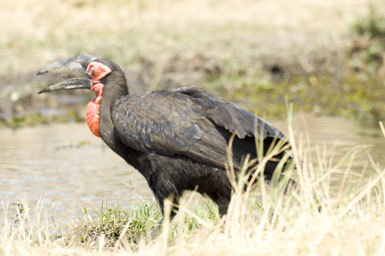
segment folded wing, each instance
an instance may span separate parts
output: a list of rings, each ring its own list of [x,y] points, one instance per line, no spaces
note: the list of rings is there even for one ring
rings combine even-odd
[[[200,88],[194,87],[183,87],[166,91],[156,91],[141,95],[131,95],[125,96],[115,101],[111,109],[112,120],[119,136],[125,145],[140,151],[165,155],[183,155],[200,162],[223,168],[227,159],[226,148],[232,134],[235,133],[236,137],[233,145],[234,167],[239,168],[243,157],[247,154],[256,157],[255,138],[263,140],[270,139],[275,137],[279,139],[283,138],[283,134],[268,123],[234,104],[213,95]]]

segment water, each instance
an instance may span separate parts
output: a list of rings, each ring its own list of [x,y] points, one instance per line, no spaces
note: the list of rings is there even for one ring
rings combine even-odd
[[[140,174],[112,152],[100,139],[92,135],[85,124],[55,124],[55,125],[32,127],[14,130],[6,129],[0,129],[0,201],[12,204],[27,202],[33,205],[40,201],[43,207],[52,208],[53,215],[59,219],[68,219],[72,216],[79,216],[81,207],[98,210],[103,203],[125,205],[143,200],[153,200],[152,194],[145,181]],[[337,145],[334,151],[340,156],[353,147],[359,145],[368,145],[371,149],[370,153],[375,161],[384,167],[385,140],[379,127],[361,126],[352,121],[341,118],[321,117],[315,117],[311,115],[299,115],[295,118],[294,127],[297,135],[303,134],[307,135],[312,143],[311,151],[320,148],[330,148]],[[361,154],[354,163],[355,168],[359,170],[368,162],[366,154]],[[282,121],[271,122],[286,133],[286,123]]]
[[[141,175],[117,156],[98,138],[92,135],[85,124],[56,124],[54,125],[24,128],[16,130],[4,129],[0,130],[0,201],[12,203],[28,202],[33,205],[40,201],[44,207],[51,207],[57,218],[79,214],[82,207],[90,209],[99,209],[103,202],[111,205],[137,201],[139,197],[146,199],[151,199],[151,193]]]

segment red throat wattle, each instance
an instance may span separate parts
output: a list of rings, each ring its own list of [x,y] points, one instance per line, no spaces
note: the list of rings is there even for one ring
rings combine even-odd
[[[96,93],[96,98],[89,102],[86,109],[86,121],[91,131],[95,136],[100,137],[100,107],[102,99],[104,85],[99,81],[112,71],[106,66],[98,62],[91,62],[87,68],[87,73],[91,74],[93,86],[92,84],[91,90]]]
[[[96,83],[98,84],[94,84],[91,88],[91,90],[95,91],[96,95],[96,98],[89,102],[86,109],[86,121],[91,131],[95,136],[100,137],[100,107],[102,99],[104,85],[100,83]]]

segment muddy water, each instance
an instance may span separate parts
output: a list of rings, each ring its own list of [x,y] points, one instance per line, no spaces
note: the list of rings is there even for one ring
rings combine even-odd
[[[317,117],[311,114],[298,114],[292,122],[296,143],[305,145],[314,159],[318,155],[322,155],[323,159],[329,162],[334,163],[339,160],[350,151],[361,151],[356,156],[352,164],[355,171],[361,172],[364,166],[368,165],[369,157],[373,159],[375,163],[384,168],[385,166],[385,138],[378,123],[363,123],[339,117]],[[280,121],[273,123],[287,135],[287,122]]]
[[[6,202],[12,204],[23,202],[35,203],[39,201],[45,207],[51,208],[56,218],[67,218],[74,215],[79,215],[81,208],[99,209],[103,201],[109,205],[134,203],[140,200],[152,200],[152,195],[141,175],[106,147],[101,140],[92,135],[85,124],[57,124],[53,125],[25,128],[16,130],[0,129],[0,202]],[[306,134],[310,139],[314,148],[330,148],[335,145],[337,154],[342,154],[354,146],[365,144],[371,147],[371,156],[384,167],[385,141],[378,127],[363,126],[346,119],[325,117],[316,117],[309,115],[298,115],[294,120],[296,134]],[[367,163],[367,155],[361,155],[354,163],[358,169]],[[271,122],[285,131],[287,126],[285,122]]]
[[[151,193],[140,174],[127,164],[104,145],[101,140],[91,134],[85,124],[57,124],[53,125],[25,128],[14,130],[0,129],[0,201],[5,201],[11,203],[27,202],[33,204],[39,201],[45,207],[51,208],[58,218],[79,214],[81,206],[90,209],[99,209],[103,202],[110,205],[137,201],[139,197],[145,199],[151,198]]]

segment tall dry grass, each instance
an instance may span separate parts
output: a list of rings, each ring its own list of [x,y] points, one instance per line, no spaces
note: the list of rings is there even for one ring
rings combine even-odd
[[[12,215],[5,207],[5,213],[1,221],[0,236],[0,255],[7,255],[223,255],[385,255],[385,169],[373,161],[368,154],[368,162],[371,175],[360,175],[352,171],[352,164],[360,148],[353,149],[338,159],[329,160],[335,156],[326,150],[318,152],[316,160],[312,159],[306,142],[295,141],[292,129],[289,125],[289,138],[296,166],[288,175],[296,180],[296,186],[285,194],[284,189],[287,180],[277,180],[269,186],[262,182],[257,183],[252,191],[243,189],[242,179],[233,180],[234,193],[228,214],[224,219],[211,218],[192,210],[191,205],[194,200],[193,194],[183,199],[177,217],[170,223],[166,217],[160,234],[155,240],[145,236],[137,243],[133,243],[124,236],[128,233],[129,224],[125,226],[113,247],[108,247],[106,235],[102,233],[86,243],[76,238],[70,227],[55,225],[38,206],[34,212],[27,208],[20,209]],[[381,122],[381,128],[385,136],[385,129]],[[191,228],[191,221],[195,222],[195,228]]]

